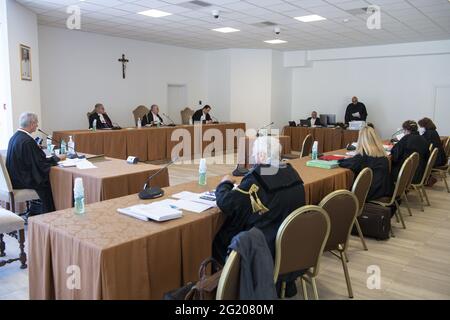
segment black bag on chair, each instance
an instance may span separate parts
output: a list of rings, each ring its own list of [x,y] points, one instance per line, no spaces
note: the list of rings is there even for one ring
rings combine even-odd
[[[365,238],[366,237],[374,238],[378,240],[385,240],[389,239],[390,235],[391,225],[391,209],[378,205],[370,203],[366,203],[363,210],[362,214],[357,218],[363,234]],[[352,235],[358,235],[356,228],[357,227],[353,227]]]

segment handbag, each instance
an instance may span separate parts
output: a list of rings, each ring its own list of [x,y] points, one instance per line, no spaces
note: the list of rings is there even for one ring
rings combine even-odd
[[[217,262],[214,258],[208,258],[202,262],[199,269],[199,281],[196,283],[190,282],[184,286],[175,290],[169,292],[164,295],[164,300],[215,300],[218,285],[221,274],[222,268],[221,264]],[[209,267],[211,267],[211,274],[208,274]]]

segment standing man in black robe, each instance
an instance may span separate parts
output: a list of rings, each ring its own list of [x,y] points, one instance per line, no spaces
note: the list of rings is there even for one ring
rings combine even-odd
[[[347,124],[351,121],[366,121],[368,113],[364,104],[358,101],[358,99],[356,96],[352,97],[352,103],[348,105],[346,110],[345,117],[345,123]]]
[[[113,128],[113,124],[111,120],[107,114],[104,107],[102,103],[97,103],[94,108],[94,112],[89,116],[89,128],[92,129],[94,120],[96,120],[96,128],[99,129],[108,129]]]
[[[19,128],[9,141],[7,153],[6,166],[10,176],[13,188],[16,189],[32,189],[36,191],[41,201],[41,213],[47,213],[55,210],[49,176],[50,168],[58,162],[56,157],[47,159],[46,155],[38,145],[31,135],[38,128],[38,118],[36,114],[32,113],[22,113],[19,119]]]

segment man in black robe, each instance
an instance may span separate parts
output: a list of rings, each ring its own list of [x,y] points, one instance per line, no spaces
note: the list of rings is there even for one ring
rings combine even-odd
[[[31,133],[35,132],[38,126],[38,120],[37,115],[30,113],[24,113],[20,116],[19,123],[19,128],[9,141],[7,153],[6,166],[10,176],[13,188],[16,189],[34,189],[37,193],[41,201],[41,213],[47,213],[55,210],[49,176],[50,168],[58,163],[57,157],[47,158],[46,155],[38,145],[31,135]]]
[[[211,107],[209,105],[205,105],[202,109],[197,110],[193,115],[192,118],[193,122],[197,122],[202,121],[202,123],[211,123],[212,121],[212,119],[209,113],[211,111]]]
[[[163,124],[163,120],[161,116],[159,114],[159,106],[154,104],[155,105],[152,105],[148,114],[143,117],[141,122],[142,126],[149,125],[160,124],[162,125]]]
[[[318,127],[322,126],[322,124],[318,115],[316,111],[314,111],[311,113],[311,117],[308,117],[307,119],[309,128],[310,127]]]
[[[351,121],[366,121],[368,113],[364,104],[358,101],[358,98],[354,96],[352,99],[352,103],[348,105],[346,110],[345,117],[345,123],[347,124]]]
[[[106,129],[113,128],[113,125],[111,120],[107,114],[103,105],[99,103],[95,105],[94,112],[90,115],[89,120],[89,128],[92,128],[94,120],[96,120],[96,128],[99,129]]]

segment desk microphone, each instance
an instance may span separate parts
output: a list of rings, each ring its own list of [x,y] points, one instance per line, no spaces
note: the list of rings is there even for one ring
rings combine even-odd
[[[176,126],[175,122],[171,119],[172,118],[167,115],[168,114],[162,113],[163,115],[164,116],[171,121],[171,124],[168,124],[168,126]]]
[[[49,138],[58,145],[60,146],[61,145],[61,141],[59,141],[53,138],[54,137],[50,135],[45,132],[39,128],[37,130],[43,134],[48,138]],[[70,159],[72,159],[79,158],[79,157],[76,152],[74,148],[72,148],[73,154],[73,156],[68,155],[67,157]],[[67,148],[69,149],[69,147],[67,144]]]
[[[217,118],[213,116],[210,117],[214,120],[213,122],[214,124],[218,124],[219,122],[218,118]]]
[[[153,187],[149,185],[150,181],[171,165],[176,161],[178,160],[178,157],[176,157],[163,167],[161,168],[147,179],[143,189],[139,194],[139,198],[143,200],[146,200],[158,198],[163,196],[164,194],[164,190],[163,190],[159,187]]]
[[[275,122],[271,122],[271,123],[266,125],[262,127],[257,130],[257,137],[261,136],[260,135],[260,130],[265,129],[273,125],[274,123]]]

